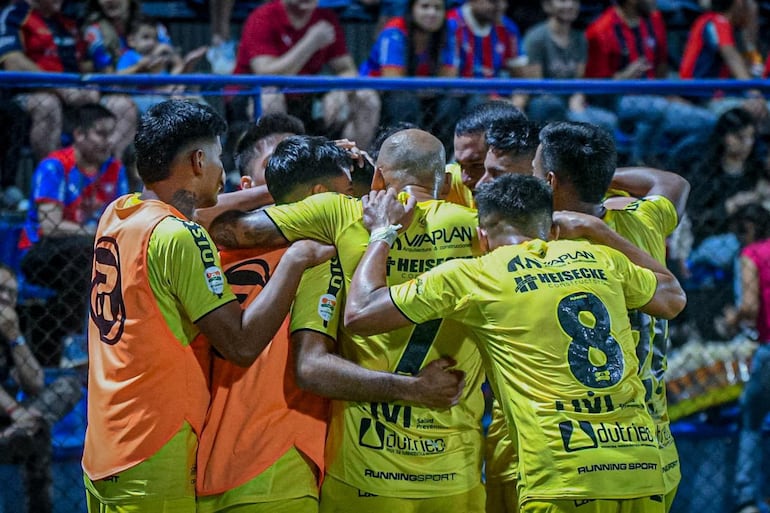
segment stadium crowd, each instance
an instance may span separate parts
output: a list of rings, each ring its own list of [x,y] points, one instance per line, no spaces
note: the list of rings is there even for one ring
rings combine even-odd
[[[574,511],[670,511],[682,478],[666,404],[666,351],[691,339],[728,341],[739,334],[760,342],[745,395],[733,505],[739,513],[761,512],[760,447],[768,384],[767,222],[770,218],[770,111],[761,91],[687,98],[658,95],[463,94],[436,90],[286,92],[267,89],[258,101],[233,89],[217,103],[193,90],[165,85],[130,91],[76,88],[2,89],[2,211],[23,222],[3,233],[0,440],[26,475],[30,511],[51,511],[50,430],[85,393],[89,405],[82,468],[89,511]],[[513,21],[518,8],[500,0],[362,2],[377,29],[358,63],[343,26],[353,4],[327,10],[315,0],[269,0],[247,15],[236,42],[221,27],[233,0],[211,22],[211,47],[176,49],[164,24],[145,15],[139,0],[91,0],[83,7],[56,0],[20,0],[7,5],[0,16],[0,63],[5,71],[179,74],[203,68],[220,74],[559,79],[768,78],[770,65],[761,5],[754,0],[715,0],[700,6],[677,49],[653,0],[625,0],[587,10],[578,0],[542,0],[538,16]],[[43,385],[41,367],[80,367],[89,364],[87,389],[69,374]]]

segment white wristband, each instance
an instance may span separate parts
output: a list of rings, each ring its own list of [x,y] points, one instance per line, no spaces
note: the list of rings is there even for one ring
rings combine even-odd
[[[377,241],[385,241],[391,248],[398,236],[398,230],[403,227],[400,225],[392,225],[383,228],[379,228],[371,232],[369,242],[370,244]]]

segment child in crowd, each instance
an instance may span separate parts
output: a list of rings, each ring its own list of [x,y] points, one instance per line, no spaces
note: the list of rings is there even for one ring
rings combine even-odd
[[[178,54],[173,47],[166,43],[160,42],[158,38],[158,24],[149,18],[139,18],[132,23],[127,38],[128,48],[119,59],[117,65],[117,70],[126,73],[142,73],[177,74],[191,72],[205,53],[206,47],[200,47],[188,53],[183,57]]]
[[[205,54],[207,47],[200,47],[182,56],[168,43],[159,38],[159,24],[147,17],[139,17],[132,22],[126,40],[128,47],[123,53],[117,62],[116,69],[119,73],[130,73],[174,74],[188,73],[194,70],[198,62]],[[144,94],[133,96],[140,113],[144,113],[153,105],[169,98],[170,95],[181,94],[190,99],[184,86],[174,85],[170,85],[162,87],[154,87],[151,92],[159,94]]]

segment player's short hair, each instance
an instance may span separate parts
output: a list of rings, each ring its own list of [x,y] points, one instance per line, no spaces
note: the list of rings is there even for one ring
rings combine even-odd
[[[446,155],[443,145],[440,140],[428,132],[418,129],[399,130],[384,141],[378,156],[378,163],[383,169],[383,173],[387,174],[386,179],[392,186],[398,188],[408,185],[420,185],[430,190],[437,190],[443,182],[445,177]]]
[[[486,131],[485,134],[487,145],[491,148],[505,153],[513,157],[521,155],[534,155],[539,143],[539,132],[542,127],[538,124],[525,119],[506,118],[493,121]]]
[[[227,123],[211,106],[180,100],[168,100],[153,106],[141,117],[134,140],[136,151],[136,169],[144,184],[152,183],[167,179],[170,175],[172,162],[180,152],[187,150],[188,146],[198,141],[215,139],[227,131]]]
[[[478,186],[474,197],[477,207],[480,226],[487,228],[492,224],[502,222],[514,227],[522,234],[539,238],[546,235],[551,226],[553,209],[552,190],[544,180],[530,175],[506,174]]]
[[[265,179],[268,190],[277,203],[285,203],[297,186],[310,186],[320,183],[329,178],[335,178],[343,174],[343,169],[350,167],[351,161],[344,149],[340,148],[323,136],[291,136],[279,143],[267,164],[265,172]]]
[[[483,103],[473,107],[462,115],[455,125],[455,135],[459,136],[471,134],[484,133],[493,122],[500,120],[526,120],[525,114],[519,109],[510,103],[503,101],[498,100]]]
[[[546,172],[552,172],[561,180],[566,180],[573,185],[581,201],[593,203],[600,202],[608,189],[617,165],[617,155],[613,137],[605,130],[592,124],[571,122],[555,122],[547,125],[540,132],[541,156],[543,167]]]
[[[251,165],[255,158],[258,156],[257,147],[258,142],[268,137],[279,134],[305,135],[306,131],[303,122],[297,117],[284,113],[271,113],[262,116],[253,124],[248,129],[237,142],[236,149],[234,155],[234,162],[241,176],[247,176]]]

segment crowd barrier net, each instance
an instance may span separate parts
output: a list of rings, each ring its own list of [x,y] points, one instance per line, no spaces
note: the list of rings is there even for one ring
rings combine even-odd
[[[753,344],[750,332],[728,333],[716,322],[725,306],[735,302],[738,257],[748,221],[739,216],[748,203],[770,204],[770,158],[767,151],[770,122],[760,114],[767,107],[761,95],[770,93],[770,81],[714,80],[710,81],[488,80],[247,76],[177,75],[85,75],[0,72],[0,161],[2,165],[3,208],[0,212],[0,259],[19,274],[19,313],[23,331],[35,356],[46,369],[47,383],[69,395],[61,400],[71,408],[51,429],[53,510],[64,512],[86,511],[79,463],[85,426],[86,302],[94,226],[41,237],[37,253],[21,244],[29,209],[37,209],[31,196],[37,164],[50,152],[71,144],[75,109],[84,102],[98,101],[115,113],[118,154],[130,169],[132,132],[138,116],[153,104],[168,98],[183,98],[211,104],[228,119],[230,129],[223,141],[225,168],[236,184],[232,154],[239,132],[262,113],[287,109],[301,118],[310,133],[355,139],[367,150],[377,127],[407,121],[431,131],[442,139],[451,158],[454,123],[466,108],[488,99],[522,101],[531,117],[543,123],[560,119],[581,119],[582,112],[573,112],[568,98],[577,93],[586,95],[588,105],[614,114],[607,127],[615,135],[621,165],[645,165],[671,170],[692,179],[691,199],[722,193],[709,186],[723,170],[717,161],[707,162],[716,120],[730,108],[745,107],[758,116],[750,160],[759,185],[729,209],[722,204],[693,216],[669,246],[670,265],[686,287],[690,302],[683,318],[671,323],[676,367],[669,370],[677,389],[669,392],[679,420],[674,429],[680,451],[683,478],[673,512],[715,513],[731,510],[738,421],[736,401],[747,378]],[[23,511],[28,462],[19,460],[0,462],[2,487],[0,511]],[[654,124],[656,133],[650,150],[639,154],[638,123]],[[643,116],[628,116],[617,109],[629,98],[639,99]],[[39,223],[55,234],[57,219],[39,219]],[[129,187],[136,191],[142,186],[134,175]],[[725,231],[714,231],[711,223],[718,221]],[[80,390],[61,386],[62,379]],[[344,124],[358,115],[358,124]]]

